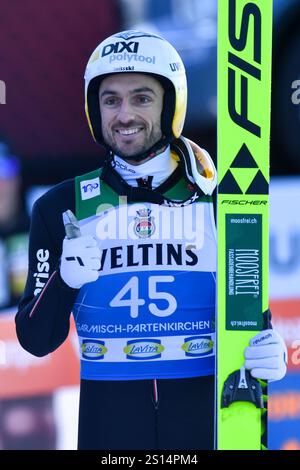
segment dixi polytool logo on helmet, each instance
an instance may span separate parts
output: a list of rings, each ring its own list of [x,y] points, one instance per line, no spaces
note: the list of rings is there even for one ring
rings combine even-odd
[[[119,42],[105,45],[102,50],[101,57],[110,56],[109,61],[110,63],[116,60],[129,62],[133,61],[145,62],[155,64],[156,59],[155,56],[146,56],[142,54],[138,54],[140,43],[132,41],[127,43],[123,41]]]
[[[139,42],[133,42],[133,41],[128,43],[121,41],[123,42],[118,42],[114,44],[109,44],[107,45],[103,48],[101,56],[103,57],[112,53],[121,53],[127,51],[125,52],[132,53],[137,53],[138,51],[139,46]]]

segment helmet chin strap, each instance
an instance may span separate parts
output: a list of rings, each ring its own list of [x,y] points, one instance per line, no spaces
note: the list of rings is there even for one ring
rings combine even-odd
[[[123,160],[127,161],[142,162],[143,160],[151,158],[157,155],[163,151],[167,145],[169,145],[170,141],[167,137],[163,137],[151,147],[146,151],[132,155],[128,156],[123,156],[119,155]],[[109,151],[109,153],[113,153],[112,149],[110,147],[106,146]]]

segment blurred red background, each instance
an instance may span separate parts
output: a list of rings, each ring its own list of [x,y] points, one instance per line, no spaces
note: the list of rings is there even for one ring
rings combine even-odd
[[[71,0],[53,0],[49,2],[42,2],[35,0],[1,0],[0,31],[0,43],[6,47],[0,47],[0,79],[6,83],[6,105],[0,107],[0,135],[8,139],[13,151],[25,159],[40,158],[82,157],[86,154],[98,155],[103,151],[92,141],[84,112],[84,82],[83,77],[86,64],[91,53],[99,42],[108,35],[119,30],[120,23],[118,6],[116,0],[89,0],[78,2]]]

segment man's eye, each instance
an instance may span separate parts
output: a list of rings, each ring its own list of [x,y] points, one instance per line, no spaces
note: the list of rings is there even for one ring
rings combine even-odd
[[[150,102],[151,102],[151,98],[147,96],[141,95],[142,96],[137,96],[136,98],[137,102],[142,104],[146,104]]]
[[[112,106],[117,104],[118,100],[116,97],[108,97],[110,98],[106,98],[104,102],[104,104],[108,106]]]

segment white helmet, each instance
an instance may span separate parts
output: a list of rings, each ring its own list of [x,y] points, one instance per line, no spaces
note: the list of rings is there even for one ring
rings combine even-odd
[[[101,80],[108,75],[118,73],[132,73],[136,72],[150,74],[159,80],[165,89],[163,109],[161,119],[161,129],[168,143],[174,138],[179,138],[183,129],[187,104],[187,84],[184,64],[174,47],[167,41],[161,37],[150,33],[131,30],[112,35],[99,44],[92,54],[88,62],[85,73],[85,108],[88,121],[92,134],[96,142],[104,144],[102,135],[98,93]]]

